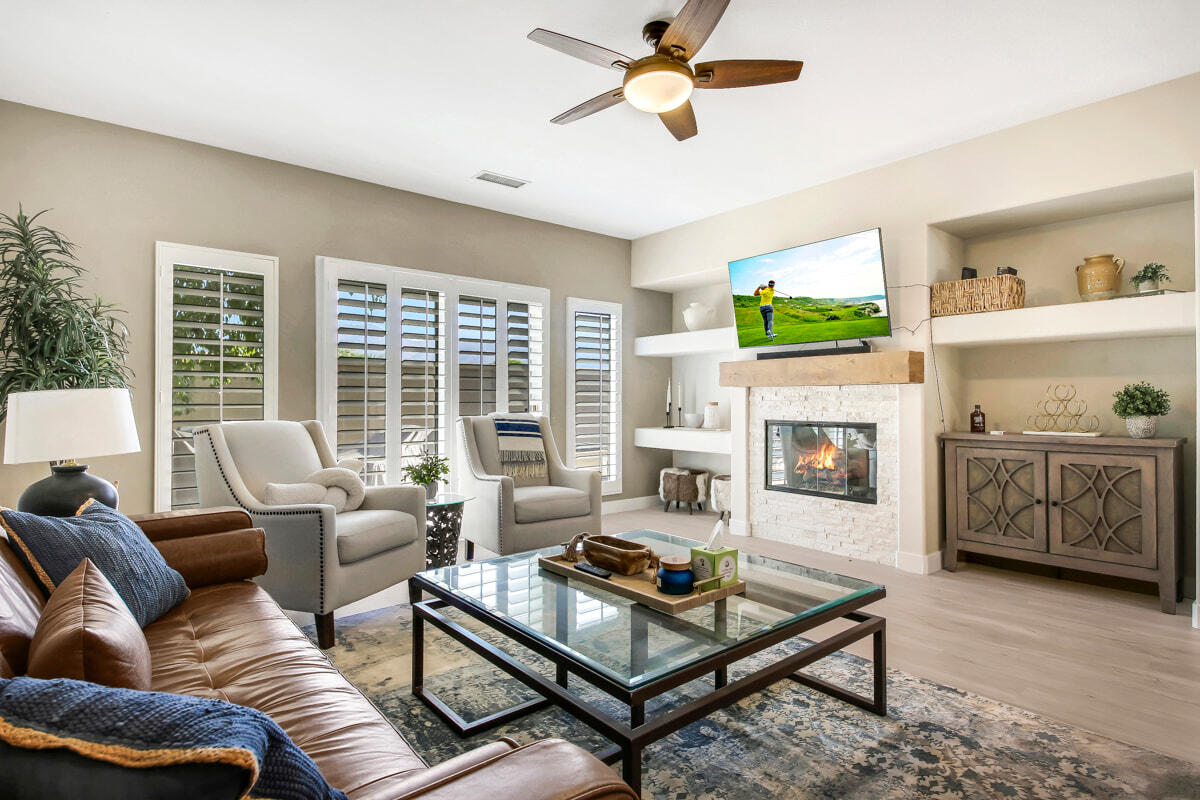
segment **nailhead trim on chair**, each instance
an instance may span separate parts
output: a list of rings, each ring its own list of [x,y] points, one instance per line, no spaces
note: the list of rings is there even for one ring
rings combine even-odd
[[[211,433],[206,427],[195,432],[194,437],[198,435],[204,435],[208,443],[216,465],[229,494],[240,507],[252,516],[301,516],[316,515],[319,529],[319,605],[321,609],[325,609],[325,564],[324,543],[325,535],[323,523],[323,515],[318,511],[297,511],[259,512],[253,511],[244,505],[238,498],[227,478],[212,440]],[[319,613],[328,613],[324,611]]]

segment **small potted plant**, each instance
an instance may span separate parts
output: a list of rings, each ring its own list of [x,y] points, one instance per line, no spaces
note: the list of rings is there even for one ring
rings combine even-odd
[[[1113,405],[1114,413],[1125,420],[1131,438],[1152,438],[1156,432],[1156,418],[1168,414],[1171,406],[1168,393],[1147,382],[1143,381],[1135,384],[1129,384],[1119,391],[1114,393],[1115,401]]]
[[[450,471],[448,459],[425,453],[416,464],[403,467],[401,471],[413,484],[423,485],[426,491],[427,500],[432,500],[437,494],[439,487],[439,480],[448,475]]]
[[[1149,262],[1129,279],[1139,293],[1144,293],[1158,290],[1160,282],[1170,282],[1168,268],[1162,264],[1155,262]]]

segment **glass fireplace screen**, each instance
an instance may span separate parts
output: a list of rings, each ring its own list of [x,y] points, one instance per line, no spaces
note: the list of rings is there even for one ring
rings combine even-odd
[[[766,456],[765,489],[798,493],[873,504],[877,502],[877,470],[876,425],[871,423],[792,421],[768,420],[766,424]]]

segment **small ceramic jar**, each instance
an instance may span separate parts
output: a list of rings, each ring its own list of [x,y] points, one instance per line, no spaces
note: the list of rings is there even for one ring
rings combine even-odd
[[[663,556],[660,560],[660,567],[657,573],[657,588],[661,593],[673,595],[683,595],[690,594],[693,590],[694,576],[691,566],[691,560],[685,556]]]

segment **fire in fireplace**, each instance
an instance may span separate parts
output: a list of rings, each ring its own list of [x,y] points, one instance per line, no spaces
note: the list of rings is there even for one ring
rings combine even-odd
[[[769,490],[791,492],[873,504],[877,502],[877,470],[876,425],[872,423],[794,421],[767,420],[766,425],[766,455],[765,488]]]

